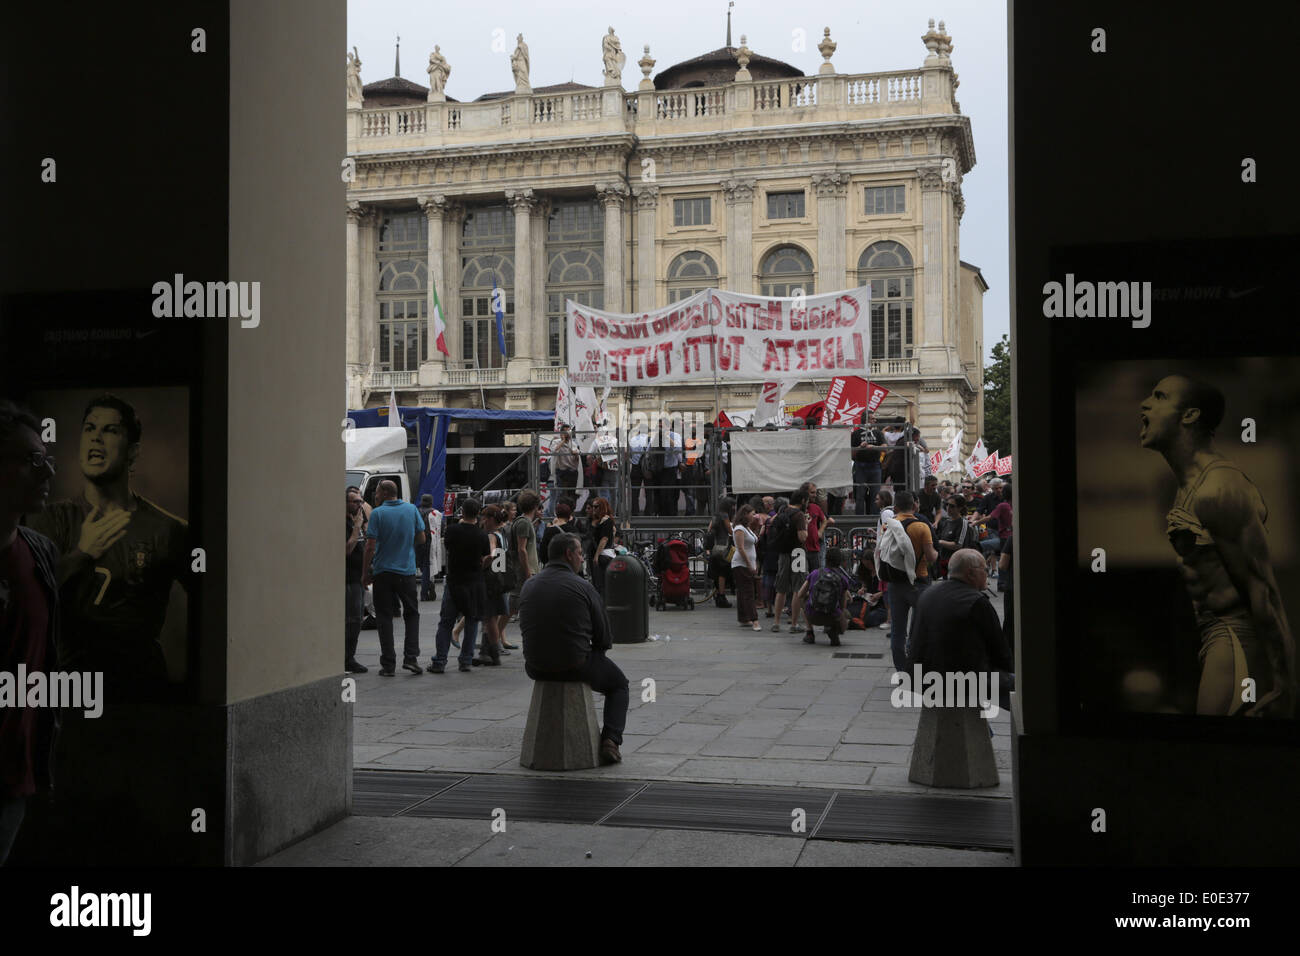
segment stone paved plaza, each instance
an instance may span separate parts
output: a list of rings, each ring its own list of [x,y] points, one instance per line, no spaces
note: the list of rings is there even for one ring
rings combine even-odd
[[[700,604],[693,610],[650,611],[651,632],[659,639],[638,644],[616,644],[611,655],[629,678],[631,699],[621,765],[571,772],[567,776],[923,792],[1011,798],[1009,716],[1005,711],[993,719],[995,753],[1002,782],[995,788],[938,791],[908,782],[908,770],[919,711],[892,707],[888,631],[849,631],[840,648],[831,648],[820,628],[816,646],[804,645],[799,634],[772,633],[768,619],[762,632],[739,628],[734,610]],[[363,630],[357,658],[372,670],[358,677],[354,724],[355,764],[358,768],[532,774],[519,765],[520,747],[533,683],[525,676],[521,649],[502,659],[502,666],[459,673],[452,658],[448,673],[378,677],[378,633]],[[426,664],[433,648],[439,602],[421,603],[421,661]],[[656,700],[642,701],[643,679],[654,679]],[[831,657],[833,652],[881,655],[855,659]],[[520,644],[517,624],[512,624],[507,639]],[[399,648],[402,622],[395,621]],[[1001,614],[1002,595],[994,604]]]

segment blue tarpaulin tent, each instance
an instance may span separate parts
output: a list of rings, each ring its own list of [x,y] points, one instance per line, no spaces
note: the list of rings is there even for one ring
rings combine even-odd
[[[450,421],[456,419],[510,422],[553,422],[554,412],[549,410],[521,410],[465,409],[398,406],[402,426],[417,428],[417,439],[420,450],[420,477],[417,495],[430,494],[439,508],[444,500],[446,469],[446,437]],[[395,423],[388,423],[388,406],[348,411],[348,418],[353,421],[356,428],[385,427]]]

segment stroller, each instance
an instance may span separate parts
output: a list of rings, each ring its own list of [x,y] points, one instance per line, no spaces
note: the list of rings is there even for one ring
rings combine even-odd
[[[675,538],[660,544],[655,555],[654,569],[657,575],[658,585],[655,605],[657,610],[663,611],[668,602],[693,611],[695,604],[690,585],[690,571],[688,561],[688,547],[685,541]]]

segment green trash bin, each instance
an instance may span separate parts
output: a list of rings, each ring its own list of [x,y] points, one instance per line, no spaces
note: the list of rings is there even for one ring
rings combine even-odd
[[[649,631],[649,609],[648,576],[642,562],[632,554],[619,554],[611,561],[606,570],[604,588],[605,605],[614,643],[639,643],[647,640]]]

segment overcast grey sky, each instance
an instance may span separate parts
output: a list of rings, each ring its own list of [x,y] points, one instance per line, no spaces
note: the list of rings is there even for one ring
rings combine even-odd
[[[358,47],[364,84],[393,76],[396,36],[401,36],[401,75],[427,87],[427,58],[436,43],[451,66],[446,93],[462,101],[514,87],[508,57],[520,32],[529,46],[532,83],[535,87],[572,80],[597,87],[602,83],[601,36],[613,25],[627,57],[622,86],[633,91],[642,76],[636,64],[648,43],[658,70],[725,45],[727,0],[658,0],[642,3],[573,0],[461,2],[418,0],[350,0],[348,7],[348,48]],[[919,68],[927,53],[920,39],[931,17],[944,20],[953,42],[952,62],[961,82],[957,94],[963,113],[971,118],[977,163],[962,183],[967,209],[961,225],[961,258],[980,267],[990,288],[984,299],[984,338],[986,351],[1009,331],[1006,6],[1001,0],[900,0],[890,3],[837,0],[803,0],[799,3],[737,0],[732,19],[734,45],[745,33],[749,48],[815,74],[823,59],[815,47],[827,25],[838,48],[833,58],[838,73],[858,73]],[[805,37],[802,51],[796,48],[799,28]]]

